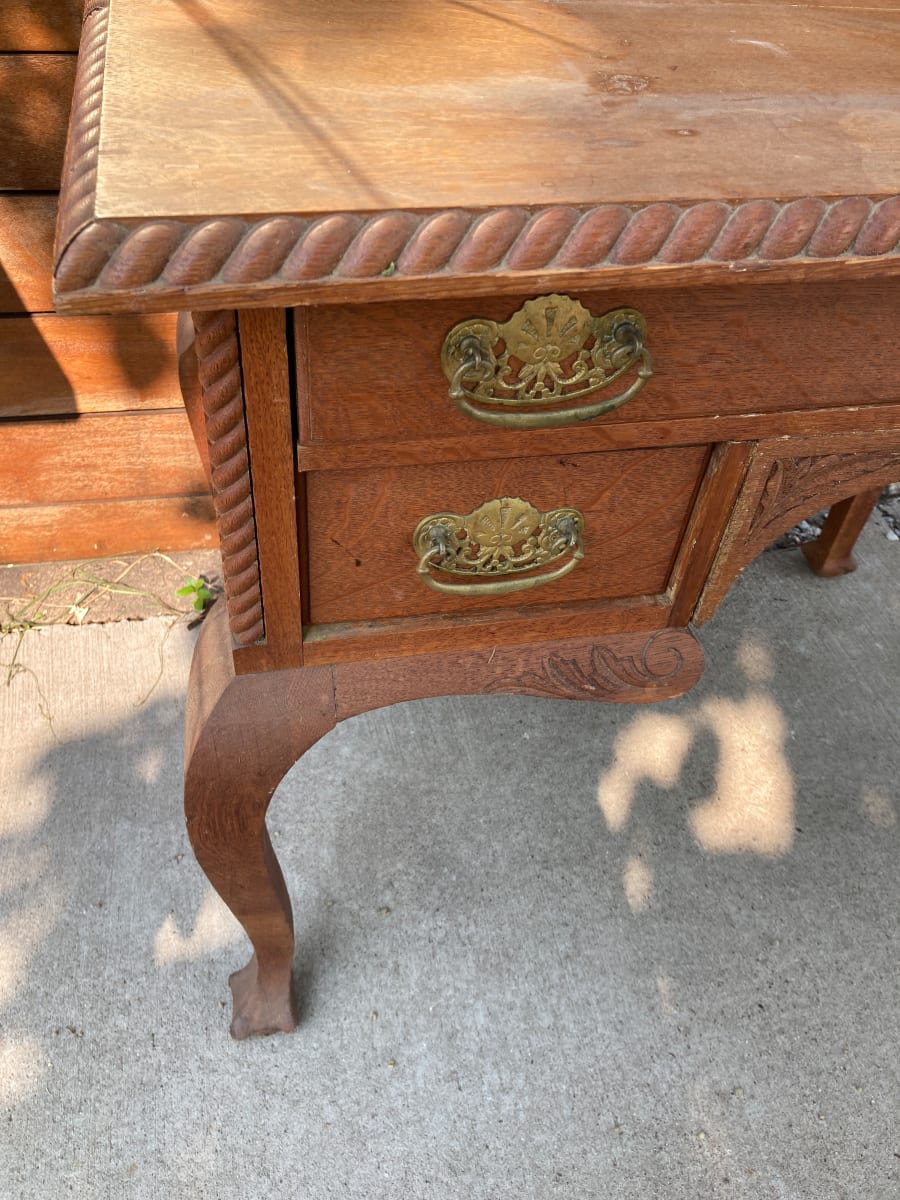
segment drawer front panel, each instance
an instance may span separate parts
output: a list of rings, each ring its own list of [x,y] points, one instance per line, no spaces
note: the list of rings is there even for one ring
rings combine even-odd
[[[647,450],[373,470],[312,472],[305,478],[308,521],[306,552],[309,587],[308,623],[315,625],[437,613],[468,613],[525,604],[539,606],[572,601],[609,600],[659,594],[665,590],[710,450],[706,445]],[[542,513],[573,507],[584,517],[584,558],[563,576],[526,592],[495,596],[446,594],[430,588],[417,573],[420,557],[413,548],[413,534],[423,519],[440,513],[471,514],[489,500],[520,497]]]
[[[646,318],[654,374],[640,391],[623,406],[594,419],[593,425],[898,402],[900,347],[895,331],[900,320],[900,290],[889,281],[857,284],[715,288],[634,293],[579,293],[576,297],[594,316],[630,306]],[[460,411],[450,398],[440,356],[446,335],[459,323],[477,317],[503,324],[529,297],[422,303],[319,307],[295,311],[300,440],[311,445],[426,439],[442,436],[505,436]],[[633,382],[634,371],[609,388],[610,396]]]

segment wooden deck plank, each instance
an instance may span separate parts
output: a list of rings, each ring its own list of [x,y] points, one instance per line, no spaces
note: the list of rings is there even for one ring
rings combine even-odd
[[[68,119],[74,85],[76,54],[0,54],[0,191],[56,190],[59,186]]]
[[[55,194],[23,194],[0,194],[0,314],[28,312],[49,312],[53,310],[51,287],[53,263],[53,242],[58,200]],[[6,148],[0,142],[0,153]]]
[[[198,495],[207,492],[207,483],[184,410],[118,415],[87,415],[68,420],[4,422],[0,439],[0,505],[16,506],[169,496]]]
[[[13,51],[74,51],[78,49],[84,0],[2,0],[2,11],[0,15],[0,52]]]
[[[181,403],[175,352],[175,317],[171,315],[72,318],[43,315],[0,319],[0,419],[69,415],[76,412],[88,413],[177,408]]]
[[[210,496],[196,495],[65,504],[0,507],[0,555],[5,563],[29,563],[103,557],[108,555],[209,548],[218,544]]]

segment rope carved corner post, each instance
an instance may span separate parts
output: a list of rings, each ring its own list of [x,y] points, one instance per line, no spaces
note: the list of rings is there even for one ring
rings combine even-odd
[[[251,485],[249,451],[244,411],[239,349],[235,316],[232,311],[192,313],[195,336],[194,343],[209,453],[210,477],[221,548],[226,602],[231,633],[236,647],[253,646],[265,637],[254,506]]]
[[[226,607],[216,606],[203,624],[192,661],[186,706],[184,798],[186,826],[194,853],[207,878],[245,930],[253,949],[249,962],[229,979],[233,997],[232,1035],[235,1039],[293,1029],[297,1019],[293,974],[294,934],[291,901],[266,825],[267,808],[285,772],[335,724],[334,686],[328,666],[281,673],[281,685],[273,687],[271,674],[254,666],[254,655],[278,649],[280,610],[277,589],[267,625],[263,615],[261,559],[265,564],[265,522],[258,527],[251,483],[251,442],[245,396],[253,398],[253,376],[244,373],[236,314],[231,311],[193,313],[193,348],[209,453],[209,471],[220,537],[226,596]]]

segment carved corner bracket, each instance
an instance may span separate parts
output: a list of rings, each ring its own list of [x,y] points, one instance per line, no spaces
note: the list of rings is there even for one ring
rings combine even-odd
[[[694,615],[694,622],[700,624],[712,617],[734,580],[779,535],[804,518],[858,493],[889,482],[900,475],[900,431],[879,436],[880,445],[855,445],[852,439],[841,439],[841,446],[835,445],[835,439],[818,439],[821,452],[789,457],[776,457],[777,450],[772,445],[759,447],[748,478],[743,498],[738,504],[726,530],[708,581]]]

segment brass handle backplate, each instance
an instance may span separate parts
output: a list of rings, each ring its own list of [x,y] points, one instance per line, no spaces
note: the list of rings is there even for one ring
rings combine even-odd
[[[647,323],[635,309],[620,308],[595,318],[581,303],[567,296],[554,294],[529,300],[505,324],[474,317],[455,326],[444,339],[441,360],[452,400],[467,416],[494,425],[523,429],[554,427],[582,422],[611,411],[635,397],[653,373],[652,359],[646,346]],[[628,388],[617,395],[585,404],[572,403],[608,387],[635,366],[637,375]]]
[[[445,512],[430,515],[419,523],[413,536],[413,546],[418,558],[418,573],[429,588],[449,594],[471,596],[493,596],[530,589],[560,578],[569,573],[584,556],[584,518],[577,509],[566,507],[542,513],[524,499],[507,497],[488,501],[468,515]],[[561,559],[562,563],[550,572],[540,569]],[[440,578],[435,572],[442,572],[454,578],[456,582]]]

